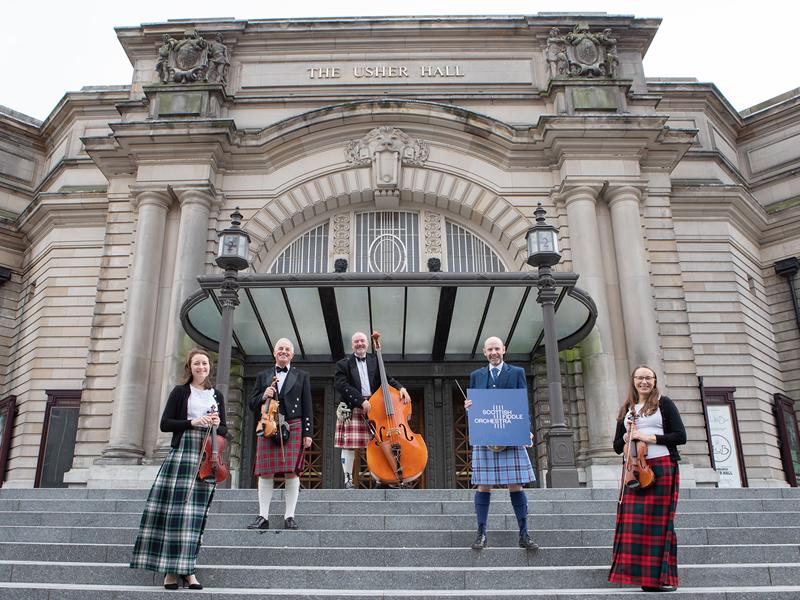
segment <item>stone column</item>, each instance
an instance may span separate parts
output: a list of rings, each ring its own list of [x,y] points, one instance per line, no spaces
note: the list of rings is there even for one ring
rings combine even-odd
[[[204,273],[205,269],[209,219],[211,210],[217,203],[216,197],[208,187],[192,187],[190,188],[173,188],[180,205],[180,217],[174,269],[167,322],[166,338],[164,351],[160,401],[162,411],[170,390],[183,377],[183,363],[188,349],[185,344],[186,338],[180,319],[180,310],[183,303],[190,295],[199,289],[197,277]],[[169,443],[169,436],[161,436],[160,449]]]
[[[596,325],[588,337],[580,344],[582,361],[589,444],[587,455],[594,463],[587,468],[587,483],[604,485],[619,477],[616,467],[613,476],[604,469],[599,470],[593,465],[613,462],[617,464],[612,445],[617,408],[621,400],[618,396],[615,372],[615,360],[606,280],[602,258],[600,233],[596,211],[596,199],[602,185],[598,181],[597,185],[583,185],[565,189],[562,194],[567,210],[570,245],[574,270],[580,277],[577,285],[587,291],[594,300],[598,310]],[[609,482],[604,481],[610,476]]]
[[[621,299],[627,354],[631,368],[638,364],[647,364],[663,377],[663,373],[658,332],[657,317],[652,297],[650,276],[640,214],[641,191],[633,186],[624,185],[610,188],[605,195],[610,211],[612,224]]]
[[[128,290],[129,294],[126,307],[125,326],[120,354],[120,365],[110,432],[109,444],[103,452],[100,462],[120,464],[138,464],[145,453],[142,445],[146,411],[147,393],[155,327],[156,313],[154,309],[158,296],[165,235],[167,213],[172,200],[166,190],[143,190],[136,195],[133,202],[138,211],[134,262]]]

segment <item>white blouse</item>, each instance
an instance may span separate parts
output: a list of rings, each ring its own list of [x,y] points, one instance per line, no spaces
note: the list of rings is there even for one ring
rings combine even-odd
[[[664,435],[662,412],[658,408],[652,415],[646,416],[641,415],[644,404],[639,403],[635,405],[636,417],[636,426],[639,431],[646,435]],[[669,455],[669,449],[664,445],[653,442],[647,442],[648,446],[647,459],[657,458]],[[629,424],[631,419],[630,410],[626,416],[626,423]]]
[[[214,395],[214,389],[205,390],[196,388],[190,385],[190,396],[188,400],[187,413],[187,419],[191,420],[208,414],[217,410],[217,404]]]

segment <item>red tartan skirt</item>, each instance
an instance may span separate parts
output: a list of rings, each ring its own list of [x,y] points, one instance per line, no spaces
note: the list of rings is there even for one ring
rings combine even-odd
[[[677,587],[679,583],[677,564],[677,539],[674,526],[674,518],[679,494],[679,473],[677,464],[669,456],[646,460],[656,475],[655,483],[650,488],[642,490],[625,490],[622,503],[618,505],[616,528],[613,546],[612,564],[608,579],[612,583],[657,587],[669,585]]]
[[[302,440],[302,419],[294,419],[287,422],[291,432],[289,439],[283,446],[283,452],[280,443],[271,438],[257,437],[256,459],[254,466],[254,476],[272,477],[277,474],[294,473],[300,476],[304,467],[304,450]]]
[[[353,449],[358,448],[365,448],[371,440],[372,436],[366,423],[364,411],[361,408],[357,407],[352,409],[352,413],[350,418],[344,421],[337,421],[336,426],[334,443],[334,447],[339,448]]]

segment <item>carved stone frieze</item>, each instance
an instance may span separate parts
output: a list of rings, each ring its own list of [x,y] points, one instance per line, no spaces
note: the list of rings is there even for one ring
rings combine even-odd
[[[424,237],[425,251],[426,255],[441,255],[442,251],[441,218],[440,214],[427,212],[426,211],[424,219]]]
[[[345,154],[347,162],[352,166],[362,166],[373,165],[373,179],[377,189],[392,189],[397,187],[399,183],[402,164],[421,166],[427,161],[429,154],[429,146],[423,140],[412,138],[400,129],[390,126],[383,126],[372,130],[359,140],[349,140],[345,147]]]
[[[185,33],[183,39],[178,40],[165,33],[163,37],[163,43],[158,51],[158,58],[155,68],[162,83],[183,83],[198,82],[227,83],[227,73],[230,66],[227,47],[223,42],[223,35],[217,32],[213,40],[206,40],[195,29]]]
[[[584,77],[616,78],[619,64],[617,52],[617,40],[612,36],[611,29],[606,28],[599,33],[592,33],[586,23],[577,23],[571,33],[562,36],[558,28],[552,28],[548,36],[545,54],[551,79],[561,78]]]
[[[333,221],[333,254],[337,256],[342,255],[349,255],[350,249],[351,222],[349,213],[341,213],[334,216]]]

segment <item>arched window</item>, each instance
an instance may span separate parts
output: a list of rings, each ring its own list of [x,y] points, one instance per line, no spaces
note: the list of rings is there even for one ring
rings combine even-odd
[[[447,270],[451,272],[504,272],[505,268],[496,253],[485,243],[469,231],[447,220],[446,224],[447,236]]]
[[[329,224],[325,223],[301,235],[289,247],[285,249],[271,267],[270,272],[287,274],[306,273],[323,273],[328,272],[328,236]]]
[[[499,257],[488,244],[467,229],[448,220],[435,217],[434,223],[444,222],[444,231],[437,225],[420,230],[421,213],[406,211],[370,211],[351,214],[338,215],[336,220],[344,218],[344,244],[339,244],[339,257],[348,249],[348,271],[366,273],[391,273],[418,272],[426,268],[422,249],[432,246],[441,250],[442,270],[453,272],[505,272],[506,268]],[[282,252],[270,268],[270,272],[287,274],[328,272],[332,263],[329,253],[329,241],[330,223],[324,223],[297,238]],[[340,241],[340,223],[336,222],[336,238]]]

